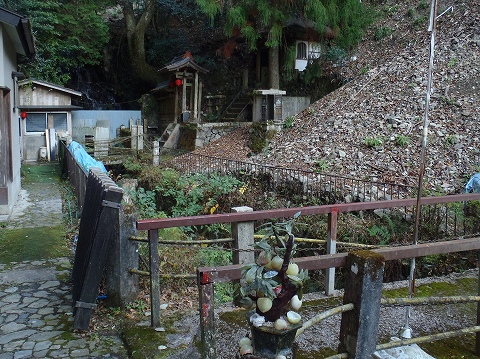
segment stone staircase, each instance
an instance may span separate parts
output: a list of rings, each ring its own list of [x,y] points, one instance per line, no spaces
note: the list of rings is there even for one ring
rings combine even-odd
[[[252,104],[252,98],[250,94],[244,91],[240,91],[235,97],[220,117],[220,122],[234,122],[243,121],[242,116],[244,116],[244,112],[249,105]]]
[[[177,124],[175,123],[170,123],[162,134],[160,138],[159,139],[159,147],[162,148],[166,145],[171,135],[174,131],[176,127]]]

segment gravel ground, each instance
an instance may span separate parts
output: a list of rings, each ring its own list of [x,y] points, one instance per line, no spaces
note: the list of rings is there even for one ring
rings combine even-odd
[[[429,333],[436,333],[475,325],[476,317],[475,311],[470,308],[471,312],[465,309],[465,305],[426,305],[411,307],[410,325],[413,338]],[[236,354],[236,345],[240,339],[248,333],[248,327],[244,319],[245,311],[234,308],[230,305],[226,305],[216,310],[216,324],[217,328],[216,343],[218,359],[233,359]],[[327,349],[336,350],[338,343],[338,338],[341,316],[337,315],[325,320],[308,329],[297,338],[300,357],[313,359],[326,357],[322,353]],[[389,338],[397,336],[400,329],[405,325],[405,307],[385,307],[381,309],[379,328],[379,342],[387,342]],[[319,293],[305,295],[303,307],[300,311],[303,321],[308,320],[319,313],[336,305],[322,303],[319,299],[326,299],[330,304],[332,300]],[[461,278],[478,278],[478,270],[470,270],[459,274],[455,273],[444,277],[437,277],[416,280],[416,286],[426,285],[436,282],[444,282],[453,285]],[[396,282],[383,284],[385,290],[405,288],[409,285],[407,281]],[[198,318],[188,318],[183,321],[181,325],[198,325]],[[341,301],[342,290],[337,292],[338,300]],[[477,288],[472,288],[473,296]]]

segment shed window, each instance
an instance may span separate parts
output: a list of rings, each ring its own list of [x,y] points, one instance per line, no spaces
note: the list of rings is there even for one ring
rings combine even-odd
[[[297,47],[297,59],[307,59],[307,46],[305,42],[298,42]]]
[[[34,113],[28,112],[26,120],[26,132],[44,132],[48,128],[54,128],[57,130],[67,130],[67,113]],[[49,121],[52,121],[51,126],[49,126]]]

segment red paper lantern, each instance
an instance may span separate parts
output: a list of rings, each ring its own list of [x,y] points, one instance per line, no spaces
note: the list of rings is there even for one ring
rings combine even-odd
[[[177,86],[181,86],[182,84],[182,80],[180,79],[176,79],[175,82],[176,87]]]
[[[21,112],[20,117],[21,115],[22,120],[23,119],[27,118],[28,114],[25,112]]]

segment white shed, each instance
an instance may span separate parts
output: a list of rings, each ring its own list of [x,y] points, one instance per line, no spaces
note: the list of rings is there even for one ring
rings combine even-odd
[[[54,151],[59,137],[72,133],[71,111],[82,108],[71,104],[72,96],[82,96],[80,92],[47,82],[36,80],[27,79],[19,82],[18,96],[19,108],[21,112],[22,123],[21,127],[23,136],[23,159],[27,161],[36,161],[41,156],[48,153],[50,158],[54,157]]]

